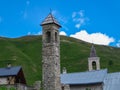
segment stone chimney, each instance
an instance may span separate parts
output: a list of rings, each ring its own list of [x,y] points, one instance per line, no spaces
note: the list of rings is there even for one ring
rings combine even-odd
[[[63,67],[63,69],[62,73],[65,74],[67,73],[67,71],[66,67]]]
[[[11,63],[8,63],[7,66],[7,68],[11,68]]]

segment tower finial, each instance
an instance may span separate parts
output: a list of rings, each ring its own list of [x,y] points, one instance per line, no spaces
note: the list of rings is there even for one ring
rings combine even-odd
[[[50,7],[50,14],[52,14],[52,9]]]

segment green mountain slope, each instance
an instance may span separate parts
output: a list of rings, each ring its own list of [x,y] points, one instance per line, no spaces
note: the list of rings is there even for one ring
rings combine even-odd
[[[7,63],[11,63],[13,67],[14,66],[18,66],[18,65],[22,66],[26,79],[28,84],[32,84],[37,80],[41,80],[41,72],[42,66],[41,62],[42,58],[42,40],[41,36],[26,36],[24,37],[12,39],[8,38],[0,38],[0,67],[6,67]],[[88,65],[87,67],[88,62],[87,61],[90,53],[91,45],[91,44],[73,38],[62,36],[61,37],[61,42],[60,46],[61,56],[61,70],[62,68],[62,67],[66,67],[68,72],[76,72],[87,71],[88,69]],[[120,71],[120,58],[119,53],[120,55],[120,49],[118,48],[117,48],[106,46],[95,45],[96,51],[97,51],[97,55],[100,57],[101,67],[102,68],[108,68],[109,70],[109,72],[113,72]]]

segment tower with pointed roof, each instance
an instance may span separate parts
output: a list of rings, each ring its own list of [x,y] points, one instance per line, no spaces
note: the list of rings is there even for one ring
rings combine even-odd
[[[88,59],[88,65],[89,71],[96,70],[100,70],[100,58],[97,56],[95,47],[94,46],[93,44],[91,48],[90,57]]]
[[[42,72],[43,86],[43,90],[61,90],[60,75],[60,44],[59,29],[61,26],[58,22],[53,16],[52,13],[49,13],[49,14],[41,24],[42,28]]]

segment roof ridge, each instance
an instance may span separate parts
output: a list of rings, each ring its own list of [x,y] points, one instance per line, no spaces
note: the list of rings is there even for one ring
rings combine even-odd
[[[101,69],[99,70],[95,70],[82,72],[75,72],[71,73],[73,72],[69,73],[65,73],[68,74],[74,74],[83,73],[94,72],[105,71],[109,71],[106,69]]]

